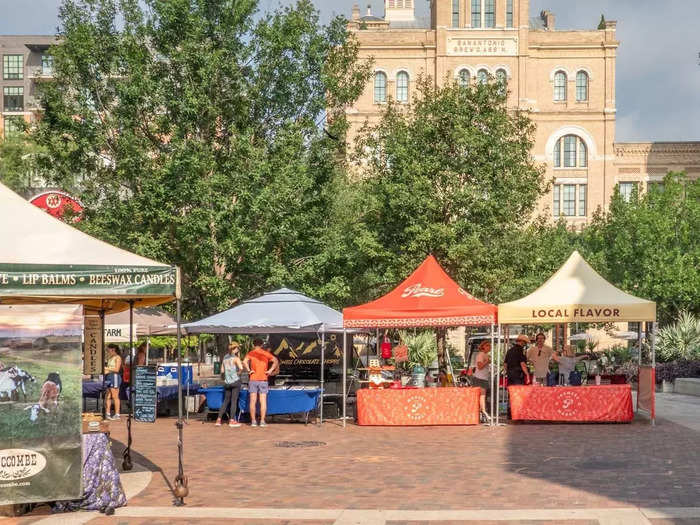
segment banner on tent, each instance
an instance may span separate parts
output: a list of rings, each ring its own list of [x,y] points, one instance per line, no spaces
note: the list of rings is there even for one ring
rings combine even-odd
[[[98,375],[103,373],[103,342],[102,319],[97,316],[86,316],[84,322],[84,343],[83,366],[83,373],[86,375]]]
[[[167,296],[174,295],[176,290],[176,267],[92,266],[71,265],[66,267],[51,265],[24,265],[0,264],[0,296],[24,295],[89,296],[91,295],[112,296],[144,295]]]
[[[0,357],[0,464],[0,505],[75,499],[82,497],[81,408],[82,394],[81,339],[83,327],[82,305],[25,305],[19,306],[0,306],[0,346],[5,347]],[[50,341],[61,341],[58,347]]]
[[[281,374],[288,374],[297,376],[301,375],[313,377],[320,376],[321,352],[321,337],[316,334],[271,334],[269,340],[271,351],[280,361],[280,368]],[[324,357],[325,367],[331,367],[340,366],[342,361],[342,336],[334,334],[327,334]]]

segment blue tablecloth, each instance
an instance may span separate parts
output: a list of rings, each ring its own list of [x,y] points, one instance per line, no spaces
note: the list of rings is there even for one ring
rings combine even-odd
[[[99,398],[103,390],[103,383],[98,381],[83,381],[82,385],[83,397],[92,398]],[[158,401],[173,399],[176,399],[178,394],[178,388],[176,384],[172,386],[157,386],[157,397]],[[189,386],[189,393],[190,395],[198,393],[199,389],[199,384],[194,383]],[[128,399],[128,388],[120,388],[120,399]],[[186,386],[183,386],[183,395],[187,394],[188,391]]]
[[[267,415],[282,414],[308,413],[317,407],[321,393],[320,389],[308,390],[301,390],[273,389],[269,391],[267,398]],[[249,412],[249,390],[241,390],[239,397],[239,412],[244,413]]]

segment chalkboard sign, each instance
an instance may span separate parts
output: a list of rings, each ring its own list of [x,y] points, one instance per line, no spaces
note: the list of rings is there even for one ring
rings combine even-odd
[[[134,370],[135,375],[134,390],[134,417],[136,421],[145,422],[155,422],[156,416],[157,391],[156,380],[156,366],[136,366]]]

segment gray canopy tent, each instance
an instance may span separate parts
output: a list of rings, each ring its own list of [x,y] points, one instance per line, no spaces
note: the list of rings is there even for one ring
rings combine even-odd
[[[320,386],[321,390],[320,417],[322,423],[323,417],[325,347],[326,333],[344,333],[342,366],[343,382],[343,426],[345,426],[346,404],[347,345],[345,334],[352,333],[343,328],[342,314],[317,300],[308,297],[296,291],[286,288],[282,288],[244,302],[232,308],[201,320],[183,325],[188,334],[251,334],[314,333],[321,336]]]

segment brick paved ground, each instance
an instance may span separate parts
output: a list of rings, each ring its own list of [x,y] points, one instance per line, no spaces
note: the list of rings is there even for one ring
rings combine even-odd
[[[234,429],[191,420],[185,431],[185,464],[190,483],[188,506],[380,509],[556,508],[645,507],[699,507],[700,479],[700,433],[663,421],[653,428],[644,420],[628,425],[543,425],[523,424],[497,428],[476,427],[380,428],[348,426],[345,430],[335,425],[270,424],[266,429],[246,427]],[[146,490],[129,502],[135,506],[163,506],[172,503],[168,485],[176,473],[176,431],[173,419],[161,419],[153,425],[134,424],[134,460],[158,472]],[[125,438],[124,422],[111,425],[115,455],[121,452]],[[274,445],[280,441],[323,441],[325,446],[306,448],[282,448]]]

